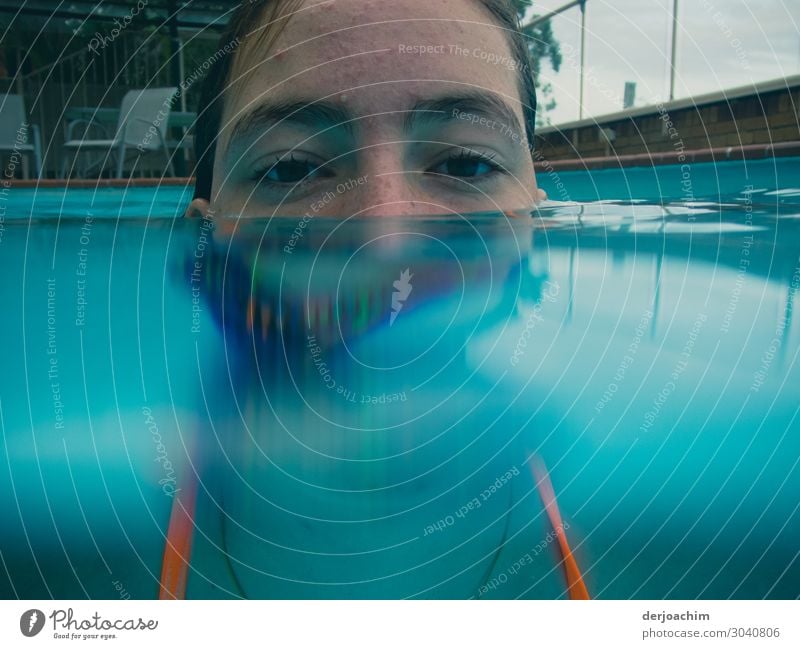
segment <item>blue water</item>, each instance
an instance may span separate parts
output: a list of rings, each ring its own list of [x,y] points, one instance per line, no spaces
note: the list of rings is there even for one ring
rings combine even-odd
[[[296,235],[299,219],[258,220],[209,231],[202,222],[178,219],[190,190],[11,190],[5,200],[1,242],[4,353],[0,389],[0,505],[2,512],[0,594],[4,597],[154,597],[173,492],[196,470],[201,483],[189,595],[195,597],[564,597],[553,534],[526,462],[534,453],[547,464],[568,538],[593,596],[604,598],[795,598],[800,596],[800,421],[800,327],[795,316],[800,275],[798,159],[690,166],[653,169],[539,174],[540,183],[554,200],[529,216],[470,215],[462,219],[313,220]]]

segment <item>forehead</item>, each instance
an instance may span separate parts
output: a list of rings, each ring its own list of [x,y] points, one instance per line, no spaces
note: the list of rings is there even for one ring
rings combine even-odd
[[[266,97],[338,98],[347,100],[349,108],[357,113],[363,111],[397,110],[433,92],[476,89],[487,90],[503,95],[512,106],[519,101],[516,67],[520,64],[513,60],[506,32],[479,0],[335,0],[328,2],[307,0],[292,7],[292,16],[268,51],[259,42],[258,26],[253,26],[238,53],[229,80],[230,99],[226,102],[226,115],[229,119]]]

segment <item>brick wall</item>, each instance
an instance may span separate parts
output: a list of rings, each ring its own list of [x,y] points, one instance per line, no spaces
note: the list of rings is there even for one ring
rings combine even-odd
[[[680,100],[659,106],[635,109],[624,115],[620,113],[596,120],[586,120],[553,128],[542,129],[536,137],[536,147],[544,158],[550,161],[582,158],[668,152],[683,149],[687,151],[795,141],[800,140],[800,123],[797,118],[800,105],[800,80],[794,79],[794,84],[785,81],[782,88],[775,83],[758,88],[750,88],[750,94],[743,94],[743,89],[727,93],[727,98],[718,96],[710,100],[698,97],[693,100]],[[613,129],[612,142],[603,133],[603,129]]]

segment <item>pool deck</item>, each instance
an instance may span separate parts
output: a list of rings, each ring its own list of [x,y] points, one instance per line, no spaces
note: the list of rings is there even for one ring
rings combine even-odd
[[[545,159],[537,160],[534,164],[536,171],[564,171],[638,167],[646,167],[704,162],[721,162],[731,160],[760,160],[766,158],[800,156],[800,140],[770,144],[757,144],[733,147],[723,147],[682,151],[650,152],[628,155],[596,157],[551,161]],[[121,179],[111,178],[89,179],[10,179],[3,182],[4,187],[35,188],[59,188],[64,187],[79,188],[118,187],[193,186],[194,177],[160,177],[158,178],[133,178]]]
[[[646,167],[704,162],[721,162],[731,160],[760,160],[770,158],[800,156],[800,140],[770,144],[756,144],[731,147],[722,147],[682,151],[648,152],[627,155],[581,158],[549,162],[545,160],[537,161],[535,167],[537,171],[553,169],[561,171],[635,167]]]

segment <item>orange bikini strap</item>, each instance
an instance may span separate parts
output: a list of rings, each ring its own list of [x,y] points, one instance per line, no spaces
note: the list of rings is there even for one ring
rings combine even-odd
[[[196,479],[193,474],[184,487],[174,495],[166,543],[163,556],[159,595],[159,599],[185,599],[192,543],[197,487]],[[558,543],[567,582],[569,598],[575,600],[588,600],[590,597],[579,568],[568,542],[552,485],[544,462],[539,457],[533,457],[529,463],[530,468]]]
[[[581,572],[569,546],[553,488],[548,472],[543,460],[538,456],[534,456],[529,462],[530,468],[558,543],[559,551],[561,555],[567,583],[569,598],[573,600],[588,600],[590,597],[582,577]]]
[[[174,599],[185,599],[194,527],[195,508],[197,492],[197,480],[191,469],[187,467],[190,474],[180,489],[174,494],[165,548],[163,554],[159,593],[159,599],[165,600]]]

